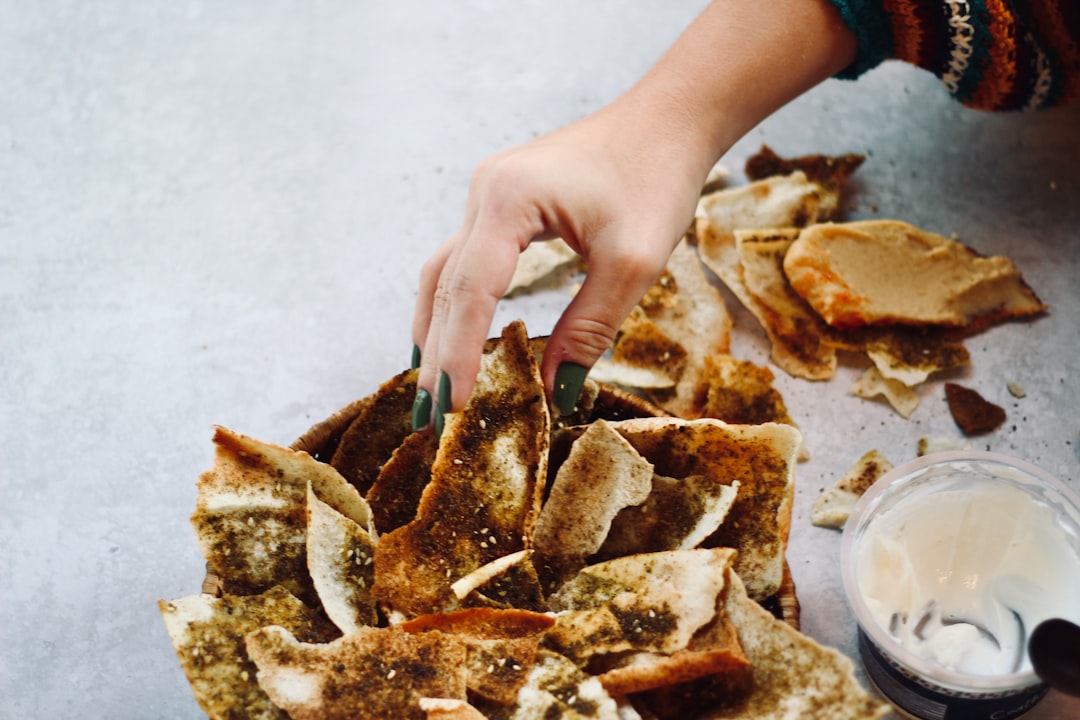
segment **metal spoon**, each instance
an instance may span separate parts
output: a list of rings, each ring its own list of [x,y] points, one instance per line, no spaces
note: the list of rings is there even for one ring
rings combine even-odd
[[[1080,626],[1062,618],[1055,618],[1043,622],[1036,626],[1029,639],[1028,650],[1035,673],[1051,687],[1064,693],[1080,697]]]

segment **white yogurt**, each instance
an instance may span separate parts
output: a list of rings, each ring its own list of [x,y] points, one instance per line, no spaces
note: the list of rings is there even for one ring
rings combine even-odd
[[[1061,616],[1080,623],[1080,551],[1076,534],[1062,525],[1054,509],[1022,488],[959,471],[911,489],[867,523],[854,551],[855,580],[864,602],[877,623],[910,652],[945,669],[971,675],[995,676],[1021,672],[1031,667],[1025,649],[1029,633],[1040,621]]]

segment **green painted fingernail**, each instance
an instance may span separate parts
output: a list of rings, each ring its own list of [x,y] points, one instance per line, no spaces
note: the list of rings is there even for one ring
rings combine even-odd
[[[421,387],[417,392],[412,408],[411,422],[413,431],[418,430],[428,425],[431,419],[432,403],[431,393]]]
[[[553,403],[562,415],[568,415],[574,411],[588,372],[588,368],[580,364],[569,362],[563,362],[559,367],[556,373],[552,399]]]
[[[420,367],[421,361],[421,351],[418,345],[414,344],[412,348],[411,363],[411,369],[416,369]]]
[[[441,372],[439,378],[437,388],[437,398],[434,422],[436,436],[441,438],[444,425],[444,414],[451,411],[452,396],[450,379],[445,372]]]

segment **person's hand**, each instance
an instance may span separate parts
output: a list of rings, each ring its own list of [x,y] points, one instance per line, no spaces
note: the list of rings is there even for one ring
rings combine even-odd
[[[420,393],[414,425],[426,425],[433,392],[438,399],[436,412],[462,407],[471,392],[497,302],[508,289],[520,253],[532,241],[561,236],[586,262],[589,270],[582,286],[553,329],[540,370],[555,405],[564,413],[572,410],[587,370],[613,341],[618,327],[660,272],[672,250],[689,225],[708,163],[695,154],[690,142],[664,138],[655,132],[636,138],[629,134],[642,124],[622,117],[615,107],[483,162],[475,171],[469,190],[464,224],[423,267],[413,330],[414,341],[421,349]]]
[[[587,279],[552,330],[540,371],[553,402],[562,413],[571,411],[587,371],[614,339],[618,327],[658,274],[689,224],[706,172],[735,141],[777,108],[854,61],[857,41],[828,0],[714,0],[653,69],[632,88],[603,110],[542,138],[488,159],[477,168],[470,185],[463,225],[423,266],[413,326],[413,341],[420,354],[419,388],[413,410],[413,426],[426,427],[433,411],[438,433],[443,413],[464,406],[473,387],[497,302],[508,288],[520,253],[533,241],[560,236],[588,262]]]

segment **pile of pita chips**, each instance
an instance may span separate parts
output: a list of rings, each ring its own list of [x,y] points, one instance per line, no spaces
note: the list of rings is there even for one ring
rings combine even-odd
[[[851,391],[864,399],[882,396],[902,415],[909,418],[919,404],[918,388],[931,374],[964,366],[970,359],[961,339],[1002,320],[1031,317],[1047,310],[1006,257],[982,257],[960,243],[895,220],[834,223],[848,179],[861,163],[861,156],[812,156],[784,160],[766,147],[746,163],[750,185],[718,191],[701,198],[696,226],[703,261],[761,323],[772,345],[772,361],[793,376],[822,381],[835,375],[838,351],[857,352],[873,362]]]
[[[852,682],[852,692],[823,700],[836,717],[879,717],[884,708],[854,684],[850,663],[810,641],[756,604],[775,595],[782,578],[799,433],[788,424],[730,425],[711,419],[690,421],[672,417],[623,418],[630,408],[587,393],[575,427],[551,421],[532,344],[519,322],[486,348],[478,389],[464,409],[449,416],[433,458],[415,432],[390,449],[373,441],[371,452],[382,458],[365,494],[328,463],[219,428],[215,466],[201,477],[194,524],[210,569],[223,580],[224,596],[198,595],[160,604],[165,623],[197,699],[210,717],[319,718],[600,718],[675,717],[669,696],[699,685],[728,688],[727,707],[780,708],[790,692],[822,692]],[[821,667],[799,679],[756,667],[771,661],[751,653],[761,633],[793,638]],[[376,422],[363,408],[374,407],[409,379],[403,374],[360,405],[355,422]],[[389,502],[399,481],[413,500],[397,505],[380,533],[378,503]],[[760,616],[739,608],[742,601],[759,608]],[[417,474],[428,476],[417,498]]]

